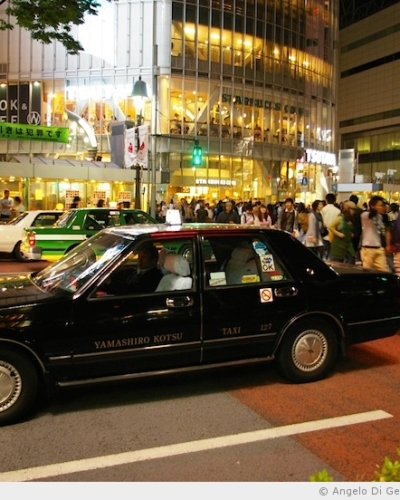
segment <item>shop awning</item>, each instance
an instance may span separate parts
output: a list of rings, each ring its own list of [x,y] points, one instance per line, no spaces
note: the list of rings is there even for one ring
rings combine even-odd
[[[122,168],[113,163],[96,161],[53,158],[48,157],[33,157],[22,155],[15,155],[11,161],[4,162],[0,162],[0,177],[8,176],[32,178],[53,179],[70,179],[88,181],[110,182],[114,181],[133,182],[136,174],[131,170]]]

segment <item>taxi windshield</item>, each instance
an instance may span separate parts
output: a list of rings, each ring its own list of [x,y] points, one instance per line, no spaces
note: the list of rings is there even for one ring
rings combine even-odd
[[[74,294],[78,291],[112,261],[116,259],[120,253],[132,243],[132,240],[119,235],[107,233],[99,233],[69,252],[58,261],[43,270],[33,277],[32,281],[43,290],[52,293],[61,290]]]

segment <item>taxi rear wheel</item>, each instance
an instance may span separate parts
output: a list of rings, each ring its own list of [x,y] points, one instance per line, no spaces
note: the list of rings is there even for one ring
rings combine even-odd
[[[0,425],[8,424],[17,421],[31,409],[36,399],[38,392],[38,374],[34,366],[26,356],[10,349],[6,349],[0,348]]]
[[[17,243],[14,248],[13,253],[14,258],[20,262],[29,262],[29,259],[26,259],[22,253],[21,250],[21,243],[22,243],[21,241]]]
[[[289,380],[296,383],[312,382],[324,378],[330,371],[336,359],[338,346],[336,336],[334,330],[328,323],[323,321],[310,319],[293,326],[284,336],[277,354],[278,368],[282,375]]]

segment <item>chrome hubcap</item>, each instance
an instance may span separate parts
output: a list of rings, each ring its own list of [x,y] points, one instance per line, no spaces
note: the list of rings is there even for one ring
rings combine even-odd
[[[10,408],[18,399],[21,393],[22,387],[22,380],[18,372],[15,367],[8,363],[0,360],[0,413]]]
[[[292,356],[295,366],[304,372],[316,370],[324,361],[327,355],[328,349],[328,344],[326,338],[320,331],[311,330],[304,333],[296,339],[296,341],[293,346]]]

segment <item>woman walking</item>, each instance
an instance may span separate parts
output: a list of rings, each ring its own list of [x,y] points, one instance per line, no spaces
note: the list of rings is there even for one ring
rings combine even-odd
[[[324,248],[322,236],[324,230],[324,226],[322,216],[320,212],[323,207],[323,202],[320,200],[315,200],[312,204],[312,210],[308,216],[308,229],[305,235],[304,240],[304,244],[312,251],[322,259],[323,258]]]
[[[343,205],[343,210],[341,214],[337,216],[337,217],[328,228],[332,236],[328,260],[338,262],[344,262],[352,264],[355,264],[356,254],[352,241],[353,229],[352,217],[357,208],[354,202],[350,201],[346,201]]]

